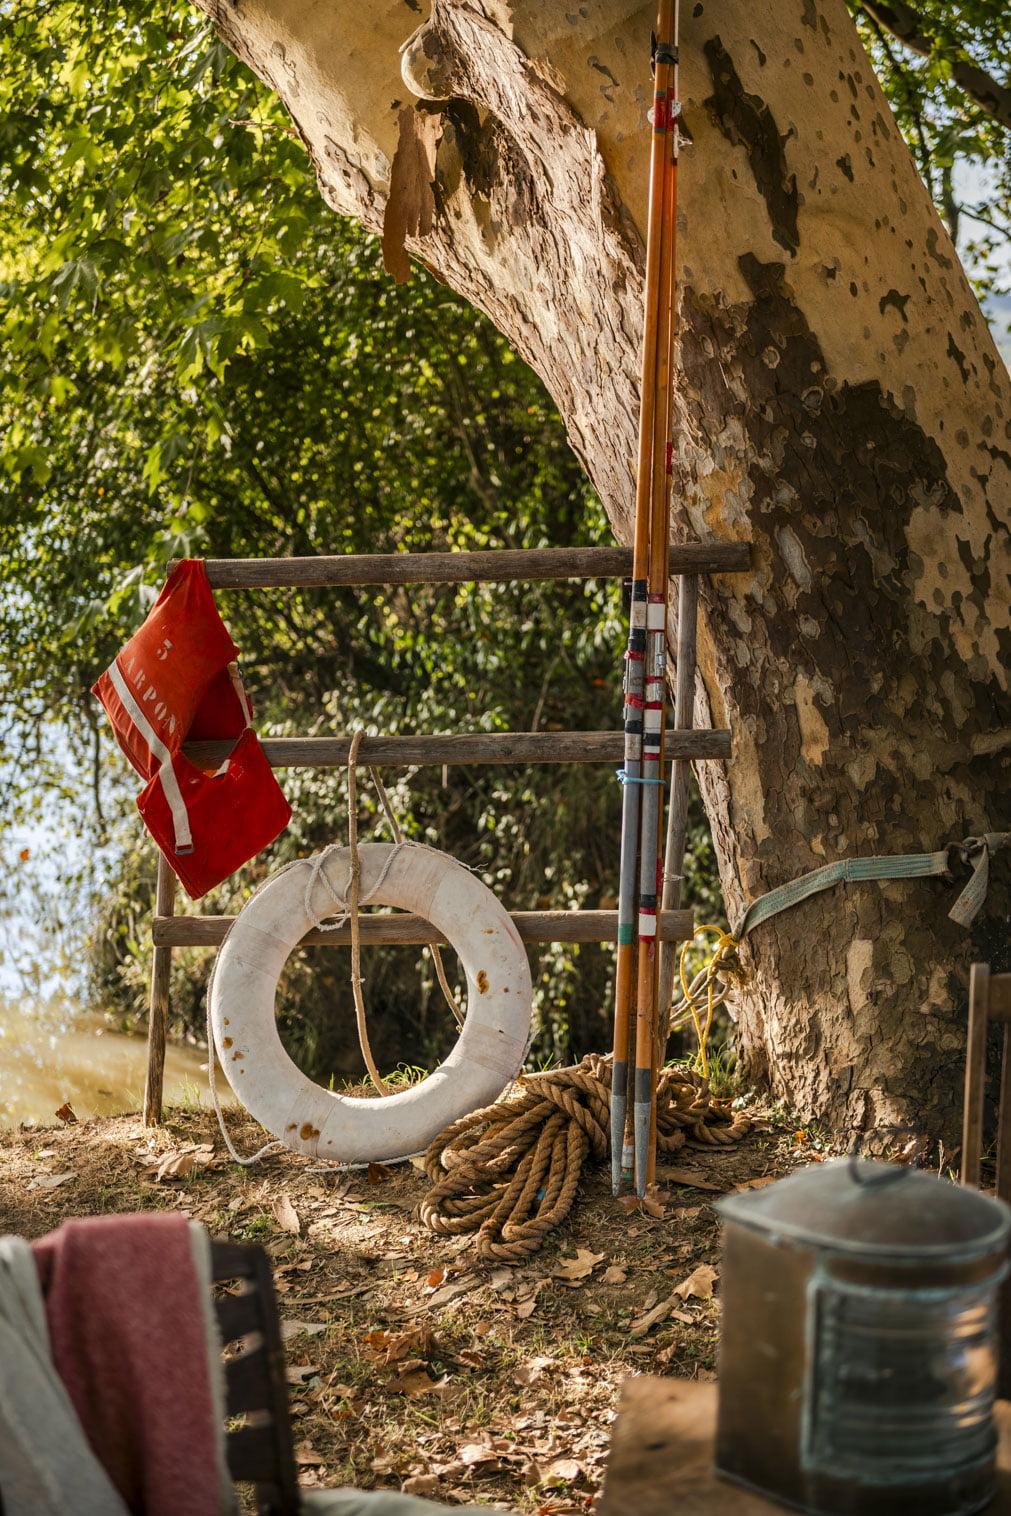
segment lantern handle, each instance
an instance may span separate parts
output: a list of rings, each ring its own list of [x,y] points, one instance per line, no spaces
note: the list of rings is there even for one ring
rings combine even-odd
[[[872,1176],[868,1176],[860,1167],[860,1153],[866,1134],[863,1130],[855,1133],[855,1143],[848,1157],[850,1176],[854,1183],[867,1187],[874,1187],[888,1184],[904,1176],[907,1171],[907,1164],[882,1164],[877,1172]],[[887,1126],[874,1129],[877,1134],[885,1133],[897,1135],[919,1136],[918,1131],[911,1126]]]

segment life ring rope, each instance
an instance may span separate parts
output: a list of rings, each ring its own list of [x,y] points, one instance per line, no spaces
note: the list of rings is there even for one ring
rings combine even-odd
[[[376,876],[363,896],[361,891],[362,859],[358,833],[356,768],[363,732],[359,728],[353,735],[348,764],[349,806],[349,833],[347,850],[335,843],[306,859],[292,860],[261,883],[232,925],[213,964],[207,992],[208,1075],[211,1098],[222,1137],[231,1158],[245,1167],[294,1144],[277,1137],[246,1157],[237,1151],[228,1132],[218,1092],[216,1076],[218,1052],[215,1040],[212,1010],[217,973],[234,928],[265,889],[275,886],[285,875],[308,866],[302,899],[307,923],[322,931],[335,930],[351,922],[351,976],[359,1043],[372,1082],[383,1097],[394,1094],[380,1077],[369,1041],[361,971],[360,908],[378,897],[404,851],[431,853],[436,860],[451,861],[456,869],[465,868],[434,848],[405,840],[378,772],[370,766],[370,774],[394,838]],[[431,948],[440,987],[461,1031],[465,1024],[448,982],[439,947],[433,944]],[[334,880],[329,865],[339,853],[348,859],[348,878],[342,887]],[[472,1047],[471,1063],[497,1073],[493,1060],[490,1064]],[[313,903],[322,893],[336,909],[336,919],[328,920],[334,913]],[[362,1168],[361,1163],[325,1162],[323,1169]],[[469,1041],[477,1042],[485,1028],[474,1026]],[[523,963],[529,990],[529,971],[524,957]]]

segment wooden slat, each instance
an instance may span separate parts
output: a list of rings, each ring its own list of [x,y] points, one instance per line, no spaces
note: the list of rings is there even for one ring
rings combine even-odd
[[[276,1430],[272,1423],[265,1426],[243,1426],[229,1432],[226,1441],[226,1450],[229,1468],[232,1478],[240,1482],[268,1483],[276,1479],[278,1466]]]
[[[143,1112],[144,1124],[150,1126],[160,1123],[162,1114],[164,1069],[169,1003],[171,960],[170,952],[155,945],[152,962],[147,1053],[148,1057]],[[158,854],[155,912],[158,918],[169,918],[173,910],[176,891],[176,877],[164,856]]]
[[[991,974],[989,982],[989,1015],[992,1020],[1011,1024],[1011,973],[1004,972],[997,974]]]
[[[253,1288],[243,1293],[223,1295],[213,1301],[222,1342],[227,1344],[260,1328],[261,1320],[261,1308],[259,1298]]]
[[[998,1110],[998,1131],[995,1190],[997,1198],[1007,1203],[1011,1200],[1011,1026],[1005,1025],[1002,1036],[1001,1080]],[[993,993],[994,978],[991,978],[991,1001]]]
[[[262,1342],[257,1347],[234,1356],[226,1361],[225,1371],[226,1404],[228,1416],[238,1416],[247,1412],[262,1410],[270,1404],[271,1392],[270,1369],[270,1354]]]
[[[979,1188],[982,1137],[988,1009],[989,970],[986,965],[976,963],[971,967],[964,1094],[961,1181],[965,1185]]]
[[[359,763],[383,766],[555,763],[621,763],[625,741],[622,731],[572,732],[546,731],[481,733],[460,735],[365,736],[359,750]],[[350,754],[351,736],[321,737],[263,738],[261,747],[273,768],[301,767],[322,768],[346,766]],[[684,731],[670,729],[665,736],[665,753],[668,757],[695,760],[728,758],[731,752],[731,733],[723,729]],[[233,744],[219,741],[186,743],[183,753],[203,768],[216,768],[228,755]]]
[[[481,582],[516,582],[629,576],[632,565],[631,550],[618,547],[575,547],[522,550],[501,549],[471,552],[437,552],[242,559],[207,559],[206,566],[210,584],[216,588],[320,587]],[[692,542],[671,547],[669,561],[670,573],[738,572],[750,568],[751,545],[744,542]]]
[[[514,911],[512,918],[521,939],[532,944],[555,942],[612,942],[617,940],[617,911]],[[361,918],[361,940],[364,945],[398,945],[447,944],[447,939],[436,932],[424,918],[408,913],[364,914]],[[230,916],[174,916],[154,917],[153,936],[154,944],[166,947],[195,946],[219,946],[235,918]],[[658,936],[665,941],[683,941],[692,933],[693,920],[691,911],[662,912],[658,925]],[[311,930],[302,941],[307,945],[347,946],[350,942],[350,928],[346,925],[334,931]]]

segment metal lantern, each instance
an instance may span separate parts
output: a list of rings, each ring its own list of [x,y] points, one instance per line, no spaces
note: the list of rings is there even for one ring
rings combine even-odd
[[[846,1159],[811,1166],[769,1187],[736,1193],[718,1204],[724,1223],[717,1468],[724,1476],[816,1516],[965,1516],[983,1509],[994,1494],[996,1437],[993,1420],[998,1348],[998,1287],[1006,1272],[1011,1212],[1000,1202],[907,1167]]]

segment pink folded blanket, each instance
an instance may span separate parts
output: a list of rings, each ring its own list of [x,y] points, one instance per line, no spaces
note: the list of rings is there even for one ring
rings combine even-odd
[[[54,1365],[67,1390],[92,1449],[134,1516],[217,1516],[219,1505],[217,1446],[202,1305],[186,1219],[178,1215],[140,1214],[71,1220],[33,1245],[46,1311]]]

